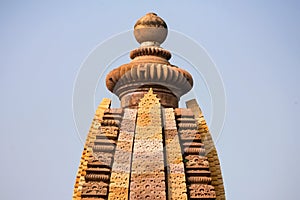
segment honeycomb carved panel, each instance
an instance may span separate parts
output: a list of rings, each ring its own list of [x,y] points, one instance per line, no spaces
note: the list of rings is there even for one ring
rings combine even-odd
[[[190,196],[192,199],[207,198],[216,198],[216,195],[214,187],[210,185],[202,184],[191,184],[189,188],[190,190]]]
[[[209,168],[209,163],[207,157],[202,156],[198,155],[189,155],[185,157],[186,160],[185,165],[186,163],[186,168]]]
[[[162,155],[163,151],[163,145],[161,141],[155,140],[135,140],[134,147],[135,153],[146,152],[152,153],[155,152],[160,152]]]
[[[102,182],[96,181],[98,182],[89,182],[84,184],[82,188],[82,197],[98,197],[107,195],[108,189],[108,184],[101,181]]]

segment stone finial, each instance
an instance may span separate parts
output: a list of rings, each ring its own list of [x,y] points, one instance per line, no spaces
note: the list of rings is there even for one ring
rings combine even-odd
[[[130,58],[132,59],[130,63],[124,64],[108,73],[106,77],[106,85],[109,90],[118,96],[121,101],[121,108],[137,108],[141,98],[148,92],[149,88],[153,88],[153,93],[155,93],[160,100],[161,106],[174,108],[178,107],[178,102],[181,96],[185,94],[193,88],[193,78],[187,71],[169,63],[168,61],[171,57],[171,53],[159,46],[167,38],[167,26],[163,19],[162,19],[153,13],[148,13],[137,21],[134,27],[134,34],[136,39],[141,45],[139,48],[135,49],[130,52]]]
[[[165,40],[167,36],[168,30],[165,21],[154,13],[147,13],[147,14],[139,19],[134,26],[134,34],[136,39],[141,45],[142,46],[160,46]]]

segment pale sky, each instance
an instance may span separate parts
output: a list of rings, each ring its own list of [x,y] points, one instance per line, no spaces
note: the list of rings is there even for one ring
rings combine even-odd
[[[300,1],[282,1],[276,0],[256,1],[201,1],[197,0],[178,3],[174,1],[155,2],[137,1],[63,1],[0,1],[0,56],[1,60],[0,75],[0,120],[1,135],[0,140],[1,162],[0,199],[29,199],[34,200],[71,199],[82,148],[73,118],[72,103],[73,85],[81,65],[95,47],[114,35],[133,28],[135,21],[148,12],[155,12],[165,20],[169,28],[180,32],[190,37],[204,47],[216,65],[224,84],[227,99],[225,124],[219,140],[216,144],[222,167],[226,196],[228,200],[300,199],[299,189],[300,139],[297,125],[300,121],[300,92],[299,88],[300,38]],[[103,96],[112,97],[101,81],[94,95],[98,104]],[[197,99],[205,115],[210,117],[211,108],[206,98]],[[182,62],[175,57],[171,62],[180,66]],[[93,115],[86,115],[86,119],[91,121]],[[120,61],[115,61],[116,68]],[[202,79],[196,75],[195,79]]]

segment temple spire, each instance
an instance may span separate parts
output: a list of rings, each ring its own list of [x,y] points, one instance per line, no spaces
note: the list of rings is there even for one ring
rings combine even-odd
[[[225,200],[225,194],[217,152],[200,108],[194,100],[187,102],[187,108],[178,108],[178,102],[181,96],[190,91],[193,85],[192,76],[186,71],[169,63],[172,53],[160,47],[167,36],[167,24],[154,13],[148,13],[136,22],[134,32],[137,41],[142,45],[130,52],[131,62],[123,65],[111,71],[106,78],[106,85],[109,90],[118,96],[121,101],[121,108],[111,108],[111,99],[104,99],[96,111],[83,151],[74,188],[73,200],[128,200],[151,199],[182,200]]]

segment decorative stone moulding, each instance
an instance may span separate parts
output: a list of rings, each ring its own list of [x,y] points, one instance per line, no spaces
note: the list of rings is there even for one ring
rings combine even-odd
[[[130,54],[131,62],[120,66],[109,73],[106,78],[106,85],[108,89],[119,97],[122,107],[137,108],[139,101],[148,91],[151,87],[159,99],[162,106],[174,108],[178,107],[178,102],[181,96],[185,94],[193,88],[193,78],[188,72],[169,63],[171,56],[170,52],[160,47],[160,44],[167,38],[167,26],[165,22],[154,13],[150,13],[139,19],[135,26],[134,31],[136,39],[141,45],[140,47],[131,51]]]

